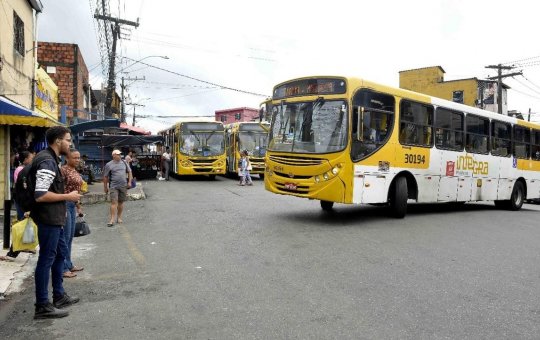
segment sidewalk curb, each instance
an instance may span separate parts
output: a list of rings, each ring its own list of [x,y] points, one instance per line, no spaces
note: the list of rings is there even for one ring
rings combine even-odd
[[[99,192],[91,191],[93,192],[88,192],[84,194],[81,198],[81,202],[83,205],[88,204],[93,204],[105,202],[110,201],[109,196],[103,192]],[[136,188],[128,190],[127,197],[129,201],[137,200],[146,199],[146,196],[143,190],[142,183],[137,183]]]
[[[28,264],[32,258],[37,258],[37,253],[36,255],[28,253],[20,253],[14,262],[0,261],[0,300],[4,300],[7,296],[20,291],[24,279],[31,275],[32,271]]]

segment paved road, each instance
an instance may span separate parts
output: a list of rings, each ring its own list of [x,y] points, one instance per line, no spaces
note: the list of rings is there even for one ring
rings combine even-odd
[[[413,206],[405,220],[388,218],[384,207],[336,205],[336,213],[329,215],[321,211],[318,202],[271,194],[265,191],[260,180],[252,187],[239,187],[234,179],[218,178],[214,181],[203,179],[143,182],[147,199],[128,203],[125,224],[106,228],[106,204],[86,207],[93,234],[76,240],[74,259],[86,268],[77,278],[65,282],[68,292],[81,297],[81,303],[72,307],[70,317],[53,321],[33,321],[33,284],[28,281],[27,289],[13,300],[0,305],[0,323],[2,338],[17,339],[344,339],[537,339],[540,332],[540,205],[527,205],[519,212],[498,211],[492,204],[469,204],[459,207],[443,204]]]

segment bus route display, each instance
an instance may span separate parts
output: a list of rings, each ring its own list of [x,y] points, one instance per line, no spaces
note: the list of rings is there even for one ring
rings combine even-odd
[[[316,79],[307,79],[297,80],[279,85],[275,87],[273,99],[280,99],[288,97],[308,95],[329,94],[342,94],[346,92],[346,84],[343,79],[331,78],[318,78]]]

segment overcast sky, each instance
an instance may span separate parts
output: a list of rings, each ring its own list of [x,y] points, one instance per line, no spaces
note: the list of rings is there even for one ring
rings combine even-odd
[[[223,89],[187,77],[195,78],[223,86],[270,96],[275,84],[295,77],[313,75],[339,75],[356,76],[397,87],[399,83],[398,71],[438,65],[446,71],[445,80],[477,77],[483,79],[497,74],[484,66],[502,63],[518,62],[525,66],[516,68],[514,72],[522,70],[525,77],[507,78],[503,81],[512,88],[508,93],[508,107],[512,110],[540,112],[540,50],[537,12],[533,1],[480,0],[476,1],[454,0],[364,1],[274,0],[270,1],[202,0],[197,1],[149,0],[108,0],[112,16],[141,23],[138,28],[123,26],[118,55],[137,60],[150,56],[168,56],[167,60],[156,57],[145,58],[144,62],[169,71],[165,72],[139,63],[128,67],[133,61],[121,57],[117,69],[127,68],[117,76],[117,85],[121,76],[128,78],[145,77],[144,81],[129,81],[128,91],[131,102],[146,105],[136,107],[136,113],[153,117],[137,119],[137,125],[155,132],[174,123],[175,118],[163,118],[155,116],[212,115],[217,110],[239,107],[258,107],[264,97]],[[93,88],[100,88],[103,81],[97,26],[92,12],[102,0],[42,0],[45,9],[38,19],[38,40],[79,44],[90,73]],[[130,115],[134,106],[127,106]]]

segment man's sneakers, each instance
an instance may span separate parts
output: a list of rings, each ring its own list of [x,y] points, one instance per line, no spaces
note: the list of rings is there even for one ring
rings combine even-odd
[[[34,319],[60,318],[68,316],[69,312],[66,310],[62,310],[55,308],[53,304],[49,302],[45,305],[36,305]]]
[[[66,293],[64,293],[62,297],[53,298],[53,302],[54,306],[55,307],[59,309],[67,307],[76,303],[80,300],[78,297],[71,297]]]

